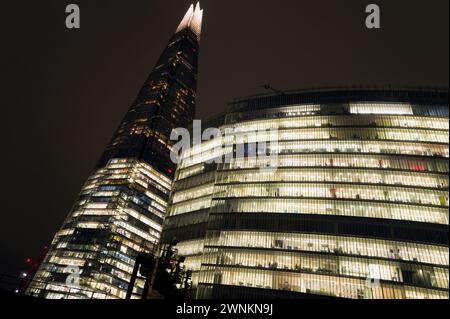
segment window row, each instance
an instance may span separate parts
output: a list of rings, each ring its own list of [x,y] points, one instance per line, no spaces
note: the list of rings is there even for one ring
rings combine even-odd
[[[358,277],[365,279],[370,278],[374,280],[392,281],[406,284],[431,288],[439,288],[448,289],[449,283],[449,275],[446,268],[379,260],[350,257],[336,256],[324,256],[307,253],[301,253],[274,251],[258,251],[247,249],[206,248],[201,264],[210,265],[244,267],[278,270],[286,270],[296,272],[303,272],[341,276]]]
[[[356,155],[361,154],[406,155],[423,156],[437,158],[449,158],[449,153],[448,144],[426,143],[422,142],[376,141],[365,141],[361,140],[345,141],[334,140],[308,141],[282,142],[276,140],[270,143],[259,143],[258,147],[255,145],[244,144],[232,145],[211,150],[192,157],[182,159],[178,169],[183,169],[203,163],[215,163],[219,164],[233,163],[234,160],[242,160],[246,158],[255,160],[276,162],[272,166],[278,164],[278,158],[286,155],[308,153],[308,154],[321,153],[328,154],[329,159],[334,157],[336,153],[348,153]]]
[[[275,137],[279,141],[306,140],[381,140],[404,141],[418,141],[425,142],[448,143],[449,137],[448,131],[436,131],[416,129],[412,130],[408,129],[380,128],[317,128],[313,129],[296,129],[269,131],[254,131],[235,134],[235,142],[239,144],[242,143],[259,143],[269,141],[273,141]]]
[[[353,113],[363,117],[367,115],[388,117],[393,116],[401,116],[408,117],[414,115],[429,117],[448,117],[448,105],[443,104],[433,105],[415,105],[400,103],[348,103],[313,105],[289,105],[295,103],[295,98],[288,102],[280,103],[278,96],[276,101],[267,101],[261,98],[254,100],[233,103],[232,111],[236,112],[227,115],[226,122],[233,124],[237,122],[248,121],[254,121],[257,119],[269,119],[276,120],[281,118],[298,117],[307,117],[313,115],[317,116],[342,114],[350,117]],[[269,103],[272,107],[268,108]],[[354,107],[352,111],[351,107]],[[358,111],[359,106],[361,107]]]
[[[285,273],[276,271],[209,267],[204,267],[204,271],[199,273],[199,283],[240,286],[264,289],[269,289],[289,291],[307,294],[324,295],[354,299],[448,299],[448,292],[416,287],[404,286],[397,284],[382,283],[378,286],[370,285],[367,280],[345,278],[341,277],[326,276],[317,274],[307,274]]]
[[[183,191],[175,192],[172,198],[172,203],[174,204],[185,201],[191,199],[200,198],[212,194],[214,190],[214,182],[213,184],[209,184],[202,186]]]
[[[200,210],[207,209],[211,207],[212,198],[211,197],[207,197],[205,198],[195,199],[185,202],[178,204],[171,205],[168,211],[168,216],[174,216],[183,214]]]
[[[211,213],[252,213],[257,214],[263,212],[285,214],[301,214],[322,215],[345,216],[410,221],[448,225],[449,223],[449,213],[447,208],[441,208],[425,206],[418,206],[395,204],[368,202],[361,201],[357,202],[341,200],[288,199],[278,198],[258,198],[258,200],[240,198],[238,199],[216,200],[211,204]]]
[[[281,142],[277,145],[271,146],[271,150],[276,154],[291,153],[356,153],[379,154],[417,155],[422,156],[449,157],[449,152],[448,145],[421,143],[416,143],[406,142],[402,143],[398,142],[376,141],[302,141],[298,142]]]
[[[339,169],[340,168],[318,169],[303,168],[305,169],[278,169],[274,172],[266,171],[253,171],[224,172],[218,173],[216,181],[220,184],[222,183],[255,182],[261,183],[266,182],[334,182],[374,184],[382,184],[410,186],[418,186],[432,188],[448,188],[449,184],[448,175],[436,175],[413,172],[404,172],[381,170]]]
[[[446,118],[435,118],[411,116],[368,115],[336,115],[334,116],[312,116],[292,118],[283,118],[268,120],[251,121],[240,123],[235,125],[236,130],[243,132],[273,129],[320,127],[340,127],[349,126],[356,127],[361,126],[384,127],[419,128],[429,129],[448,130],[450,126]]]
[[[293,167],[308,167],[343,168],[361,168],[384,169],[393,169],[409,171],[424,172],[436,172],[449,173],[449,162],[445,159],[414,158],[394,156],[368,155],[360,155],[356,154],[352,155],[340,154],[299,154],[297,155],[279,155],[276,159],[274,164],[272,159],[262,158],[243,158],[235,159],[230,163],[219,166],[224,170],[243,169],[251,169],[263,167],[270,165],[280,168]]]
[[[382,201],[397,203],[402,203],[439,206],[446,207],[449,205],[449,193],[443,191],[412,188],[389,187],[348,184],[326,184],[274,183],[266,184],[237,184],[221,186],[216,186],[214,197],[218,198],[265,197],[283,198],[283,197],[306,198],[322,198],[345,199],[359,200]]]
[[[258,248],[293,251],[301,251],[342,255],[363,256],[424,263],[428,264],[449,266],[449,248],[442,246],[384,240],[365,238],[337,236],[316,234],[294,233],[243,232],[233,231],[224,231],[222,232],[209,232],[205,241],[205,246],[243,247],[254,248]]]

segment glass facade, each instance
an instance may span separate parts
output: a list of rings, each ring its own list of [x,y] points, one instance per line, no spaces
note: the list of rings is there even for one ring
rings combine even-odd
[[[199,43],[203,10],[198,6],[190,8],[141,90],[139,94],[101,158],[93,174],[89,177],[65,222],[54,238],[49,251],[27,291],[31,295],[47,298],[99,298],[125,298],[136,258],[139,253],[152,251],[160,236],[176,167],[169,158],[173,143],[169,140],[172,129],[190,126],[195,113]],[[76,274],[79,279],[79,286],[67,285],[68,276]],[[134,293],[141,294],[144,286],[144,279],[137,279]]]
[[[187,256],[186,265],[194,270],[195,298],[307,297],[322,296],[359,299],[429,299],[448,298],[449,272],[449,180],[449,152],[448,92],[423,90],[391,90],[345,89],[289,92],[285,94],[251,97],[234,101],[226,115],[217,120],[222,131],[230,130],[234,133],[206,141],[183,154],[176,175],[163,232],[163,241],[180,240],[179,253]],[[277,154],[273,157],[237,154],[238,147],[248,150],[255,143],[263,143],[263,153]]]

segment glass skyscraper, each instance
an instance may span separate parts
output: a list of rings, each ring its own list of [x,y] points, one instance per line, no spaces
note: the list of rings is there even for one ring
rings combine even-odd
[[[199,43],[200,39],[203,12],[198,2],[196,6],[191,6],[176,31],[125,117],[99,162],[94,173],[89,177],[64,224],[54,238],[48,253],[28,289],[27,294],[47,298],[125,298],[136,256],[142,252],[150,252],[159,240],[176,166],[170,159],[170,153],[173,143],[169,140],[172,129],[190,126],[195,113]],[[68,275],[79,276],[75,281],[78,285],[67,286]],[[135,293],[141,293],[144,284],[143,280],[138,280]]]
[[[228,132],[194,147],[183,153],[176,175],[162,238],[165,243],[177,238],[179,253],[186,256],[186,266],[193,270],[194,298],[277,298],[330,297],[360,299],[433,299],[449,297],[449,140],[448,91],[400,89],[323,89],[242,98],[232,102],[228,113],[209,122],[202,128],[215,127]]]

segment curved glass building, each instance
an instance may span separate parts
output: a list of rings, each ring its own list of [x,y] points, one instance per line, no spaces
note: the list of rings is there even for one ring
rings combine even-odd
[[[203,126],[219,128],[222,134],[184,152],[178,168],[162,237],[166,243],[178,238],[179,253],[187,256],[186,265],[194,271],[193,280],[196,298],[277,298],[330,297],[360,299],[399,299],[448,298],[449,278],[449,140],[448,91],[428,90],[332,89],[294,92],[237,99],[231,104],[228,113]]]

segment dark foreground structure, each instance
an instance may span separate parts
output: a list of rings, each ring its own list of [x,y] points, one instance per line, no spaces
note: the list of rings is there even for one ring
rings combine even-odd
[[[449,160],[448,91],[430,90],[332,89],[292,92],[238,99],[231,104],[228,113],[202,127],[219,127],[228,134],[203,143],[184,153],[177,171],[162,240],[168,243],[177,237],[179,253],[188,257],[185,264],[194,271],[195,298],[292,298],[324,296],[359,299],[401,299],[448,298],[449,272]]]

